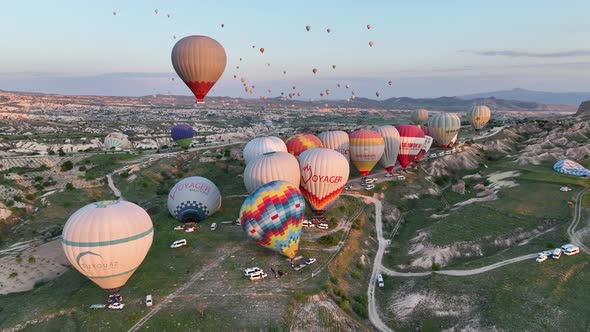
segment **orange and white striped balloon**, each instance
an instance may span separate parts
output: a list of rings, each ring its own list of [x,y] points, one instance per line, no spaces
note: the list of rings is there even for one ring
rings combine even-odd
[[[349,139],[350,159],[363,177],[367,176],[379,160],[380,160],[384,153],[385,148],[384,139],[378,132],[371,130],[357,130],[349,135]]]

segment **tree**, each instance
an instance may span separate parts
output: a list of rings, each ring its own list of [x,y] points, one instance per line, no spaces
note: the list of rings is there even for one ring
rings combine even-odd
[[[53,150],[48,150],[48,155],[55,155],[55,151]]]
[[[71,170],[73,168],[73,164],[71,160],[70,162],[69,160],[65,162],[61,165],[61,171],[63,172]]]
[[[67,154],[62,150],[64,149],[60,148],[58,151],[58,155],[63,157],[64,156]]]
[[[65,187],[67,191],[68,190],[74,190],[74,187],[72,183],[67,183]]]

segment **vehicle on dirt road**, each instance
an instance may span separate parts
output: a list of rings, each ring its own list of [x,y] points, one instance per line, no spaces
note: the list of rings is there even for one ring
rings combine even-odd
[[[116,302],[116,303],[109,304],[108,307],[109,309],[120,310],[124,308],[125,304]]]
[[[177,248],[182,246],[186,246],[187,244],[187,243],[186,239],[183,239],[175,241],[170,245],[170,248]]]
[[[384,287],[384,282],[382,274],[379,274],[377,279],[378,285],[380,288]]]
[[[316,258],[310,258],[306,260],[305,263],[306,265],[310,265],[316,262],[317,261]]]
[[[246,277],[250,277],[251,275],[256,274],[262,272],[263,272],[263,270],[257,267],[252,267],[244,270],[245,275]]]

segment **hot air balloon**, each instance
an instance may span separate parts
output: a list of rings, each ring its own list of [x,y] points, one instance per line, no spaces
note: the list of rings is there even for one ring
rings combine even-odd
[[[349,159],[349,137],[347,133],[343,131],[327,131],[319,134],[318,137],[321,141],[324,148],[332,149],[342,154],[348,161]]]
[[[118,14],[114,11],[113,10],[113,15],[116,16]]]
[[[320,218],[325,210],[334,203],[347,183],[349,175],[349,164],[347,159],[341,154],[331,149],[323,148],[308,149],[299,155],[299,162],[301,177],[300,188],[303,195],[313,211],[315,216]]]
[[[245,187],[249,193],[252,193],[261,186],[267,183],[277,180],[286,181],[299,188],[300,176],[299,164],[296,158],[292,155],[286,152],[278,151],[280,152],[269,152],[257,157],[249,163],[247,165],[243,175]]]
[[[369,46],[372,47],[373,47],[374,43],[373,41],[369,41]]]
[[[320,96],[323,97],[324,95],[323,91],[321,94],[320,92]]]
[[[433,142],[433,138],[430,136],[425,135],[425,141],[420,151],[416,156],[414,160],[415,163],[417,163],[423,160],[425,158],[424,157],[429,150]]]
[[[332,29],[328,28],[326,29],[327,33],[330,33],[332,31],[330,30]]]
[[[325,92],[326,95],[330,95],[330,92],[332,92],[328,89],[326,89]]]
[[[118,132],[114,132],[107,135],[104,141],[104,148],[108,150],[128,150],[133,148],[132,143],[128,140],[128,136],[122,133]]]
[[[315,68],[313,69],[312,70],[313,74],[316,74],[318,70]]]
[[[167,18],[170,18],[172,16],[169,14],[167,14]]]
[[[345,86],[346,89],[350,88],[350,86],[351,85],[347,84]]]
[[[304,28],[308,31],[310,31],[311,27],[308,25]]]
[[[560,159],[553,165],[553,169],[558,172],[566,175],[581,176],[586,177],[590,176],[590,170],[587,169],[573,160],[565,159]]]
[[[171,136],[173,141],[179,146],[184,148],[188,148],[192,144],[194,133],[193,129],[190,125],[186,124],[178,124],[171,129]]]
[[[367,26],[367,29],[371,29],[371,24],[367,24],[366,28]]]
[[[266,137],[259,137],[252,140],[247,143],[244,148],[243,153],[244,160],[246,165],[257,157],[269,152],[287,152],[287,147],[284,142],[280,138],[272,136]]]
[[[103,201],[92,203],[83,207],[70,216],[63,229],[62,236],[62,247],[67,258],[78,271],[105,290],[115,293],[125,284],[143,261],[152,243],[154,231],[152,222],[147,212],[140,207],[130,202],[117,200],[118,201]]]
[[[303,151],[314,148],[323,147],[322,143],[319,138],[312,134],[306,133],[302,133],[293,136],[286,141],[287,151],[296,157],[298,157]]]
[[[390,125],[386,125],[372,129],[379,133],[384,139],[385,146],[384,153],[379,162],[380,165],[388,171],[386,172],[392,173],[397,160],[400,147],[401,138],[399,133],[395,127]]]
[[[392,81],[390,81],[392,80],[388,81],[388,85],[391,86],[392,86]]]
[[[301,96],[301,92],[300,94],[298,91],[297,96]]]
[[[375,93],[376,97],[379,97],[380,96],[380,92],[378,91]]]
[[[260,48],[260,53],[263,54],[265,50],[264,48]]]
[[[305,206],[305,201],[299,189],[290,183],[283,181],[273,181],[260,187],[245,200],[241,206],[239,219],[244,232],[258,244],[282,254],[292,259],[296,256],[299,246],[299,241],[301,233]]]
[[[154,12],[156,15],[160,12],[159,11],[158,9],[155,9]]]
[[[491,117],[491,113],[490,109],[486,106],[482,105],[477,105],[479,106],[474,106],[470,108],[470,109],[467,113],[467,118],[469,122],[473,127],[477,131],[483,128],[487,123]]]
[[[178,41],[173,48],[171,57],[173,66],[176,72],[194,94],[198,103],[203,103],[204,98],[224,72],[226,64],[226,54],[224,48],[215,40],[206,36],[188,36]]]
[[[283,74],[286,74],[287,71],[285,70],[283,70]]]
[[[411,121],[415,124],[420,126],[426,124],[428,121],[429,114],[427,110],[423,109],[418,109],[411,112]]]
[[[221,27],[222,28],[224,28],[224,24],[222,22]]]
[[[400,149],[398,155],[398,160],[403,170],[414,160],[416,156],[420,151],[425,141],[425,136],[422,130],[418,126],[405,124],[396,126],[397,131],[399,132],[400,138]]]
[[[341,86],[341,84],[339,83],[337,83],[337,87],[340,88]]]
[[[336,65],[332,65],[332,68],[335,69],[336,69]]]
[[[370,130],[357,130],[349,135],[350,145],[349,144],[350,154],[350,159],[363,177],[366,177],[383,155],[385,147],[384,144],[384,138],[377,132]]]
[[[218,211],[221,206],[221,195],[219,190],[215,184],[204,177],[194,176],[183,179],[175,184],[168,196],[168,200],[167,204],[169,212],[175,219],[185,224],[193,224],[204,220],[211,215]]]
[[[451,141],[455,135],[457,135],[459,130],[461,126],[461,121],[458,115],[454,113],[440,113],[431,117],[428,122],[428,126],[433,134],[433,137],[442,148],[445,149]]]

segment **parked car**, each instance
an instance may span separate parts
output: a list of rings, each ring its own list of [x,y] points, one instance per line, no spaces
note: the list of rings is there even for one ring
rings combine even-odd
[[[314,258],[310,258],[306,260],[305,263],[306,265],[310,265],[316,262],[317,260]]]
[[[211,231],[212,231],[216,230],[217,226],[218,225],[214,222],[213,222],[210,227]]]
[[[398,175],[397,178],[397,180],[404,180],[407,178],[403,175]]]
[[[387,173],[386,172],[385,177],[391,177],[394,176],[390,173]]]
[[[328,230],[329,228],[328,224],[324,223],[320,223],[322,224],[318,224],[317,227],[319,229],[324,230]]]
[[[445,155],[449,155],[452,154],[452,150],[447,150],[445,153]]]
[[[371,184],[369,184],[365,186],[366,191],[367,190],[371,190],[375,188],[375,185]]]
[[[306,266],[305,264],[299,264],[297,265],[293,268],[295,271],[299,271],[300,270]]]
[[[378,285],[380,288],[384,287],[384,280],[382,276],[382,274],[378,274],[378,278],[377,279]]]
[[[176,248],[187,245],[187,243],[186,239],[183,239],[175,241],[170,245],[170,248]]]
[[[437,156],[437,154],[435,153],[433,153],[428,156],[431,158],[436,158]]]
[[[574,255],[579,253],[580,251],[579,247],[575,246],[572,244],[566,244],[561,247],[562,252],[566,255],[569,256]]]
[[[187,227],[185,230],[185,232],[190,233],[190,232],[194,232],[195,231],[195,227]]]
[[[146,298],[145,303],[147,307],[151,307],[153,305],[152,296],[153,295],[147,295]]]
[[[109,304],[108,307],[110,309],[120,310],[124,308],[125,304],[117,302],[115,303]]]
[[[555,248],[552,253],[552,256],[551,257],[555,259],[559,259],[561,257],[562,251],[560,248]]]
[[[540,253],[542,254],[539,254],[535,260],[535,261],[539,263],[543,262],[548,259],[548,256],[544,254]]]
[[[315,226],[312,222],[306,219],[304,221],[303,219],[302,225],[303,227],[307,227],[312,228]]]
[[[560,191],[564,192],[568,192],[572,190],[571,188],[564,186],[565,187],[561,187],[560,190]]]
[[[438,153],[438,156],[443,156],[446,154],[444,153],[446,152],[442,151]]]
[[[262,271],[251,275],[250,275],[249,279],[253,281],[256,280],[260,280],[266,278],[268,275]]]
[[[174,230],[184,230],[184,226],[180,225],[175,227],[174,226]]]
[[[248,277],[249,277],[254,274],[261,272],[263,272],[263,270],[257,267],[251,267],[253,268],[248,268],[244,270],[245,276]]]

